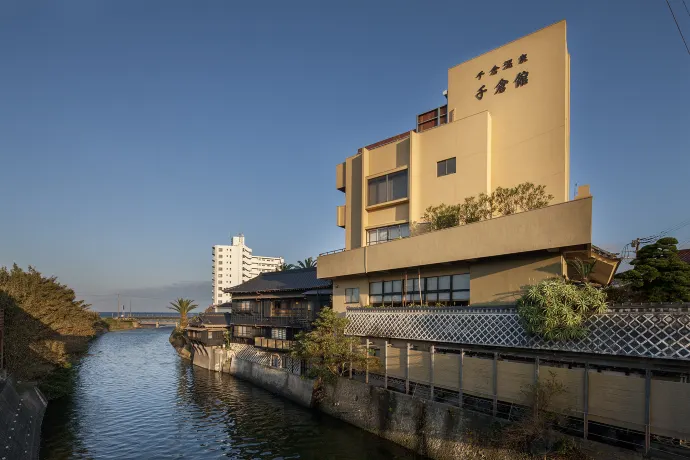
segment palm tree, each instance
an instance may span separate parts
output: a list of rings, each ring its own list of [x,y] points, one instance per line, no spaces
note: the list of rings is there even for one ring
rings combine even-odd
[[[278,271],[282,271],[291,270],[297,268],[292,264],[287,263],[283,263],[275,270]]]
[[[317,261],[311,257],[308,257],[308,258],[302,261],[298,261],[298,266],[303,269],[306,268],[313,268],[317,266]]]
[[[180,314],[180,327],[182,328],[186,326],[187,322],[187,315],[199,305],[193,303],[194,301],[190,299],[178,298],[175,302],[171,302],[171,306],[168,306],[168,308],[177,312]]]

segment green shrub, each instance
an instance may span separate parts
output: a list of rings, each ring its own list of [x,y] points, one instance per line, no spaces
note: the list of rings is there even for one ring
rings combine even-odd
[[[444,204],[428,207],[421,220],[429,224],[429,230],[436,230],[487,220],[494,217],[510,215],[519,212],[528,211],[545,207],[554,198],[552,194],[547,194],[544,185],[536,185],[530,182],[526,182],[509,188],[497,187],[491,194],[481,193],[476,196],[466,197],[462,203],[455,205],[448,205]]]
[[[592,315],[604,313],[606,309],[606,294],[601,290],[589,284],[577,284],[569,283],[560,278],[551,278],[529,287],[517,302],[518,313],[527,331],[532,334],[540,336],[548,340],[559,340],[578,339],[584,337],[588,331],[583,327],[583,323]]]

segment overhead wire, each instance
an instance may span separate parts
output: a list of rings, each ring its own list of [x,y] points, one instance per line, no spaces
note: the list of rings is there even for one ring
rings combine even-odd
[[[689,47],[676,18],[672,8],[669,2],[669,0],[666,0],[667,5],[671,13],[678,30],[684,44],[689,55],[690,55],[690,47]],[[686,8],[687,10],[687,6],[686,4]]]

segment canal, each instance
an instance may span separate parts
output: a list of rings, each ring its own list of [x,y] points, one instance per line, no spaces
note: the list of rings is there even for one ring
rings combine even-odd
[[[246,459],[415,459],[415,455],[396,445],[315,411],[308,410],[234,377],[198,368],[179,358],[168,342],[169,329],[142,329],[107,333],[94,341],[87,356],[78,364],[75,391],[71,396],[50,403],[43,422],[41,458],[46,460],[67,459],[198,459],[223,458]]]

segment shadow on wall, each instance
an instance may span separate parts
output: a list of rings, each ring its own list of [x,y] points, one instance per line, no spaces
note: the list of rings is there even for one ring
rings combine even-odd
[[[30,314],[20,306],[19,301],[5,291],[0,291],[0,303],[5,309],[5,335],[4,360],[6,369],[19,380],[30,381],[39,381],[41,389],[49,399],[63,395],[62,389],[69,387],[71,376],[71,356],[85,352],[93,335],[67,335],[59,333],[52,325],[61,324],[69,320],[62,311],[50,311],[49,305],[44,306],[45,316],[42,321]],[[32,302],[30,298],[25,302]]]
[[[473,290],[477,290],[477,286],[485,290],[493,284],[509,287],[513,289],[493,293],[492,300],[477,303],[477,305],[497,305],[515,303],[524,292],[527,287],[548,278],[561,277],[563,267],[560,261],[560,255],[555,255],[546,259],[541,255],[528,255],[514,256],[474,266],[471,269],[471,281]]]

